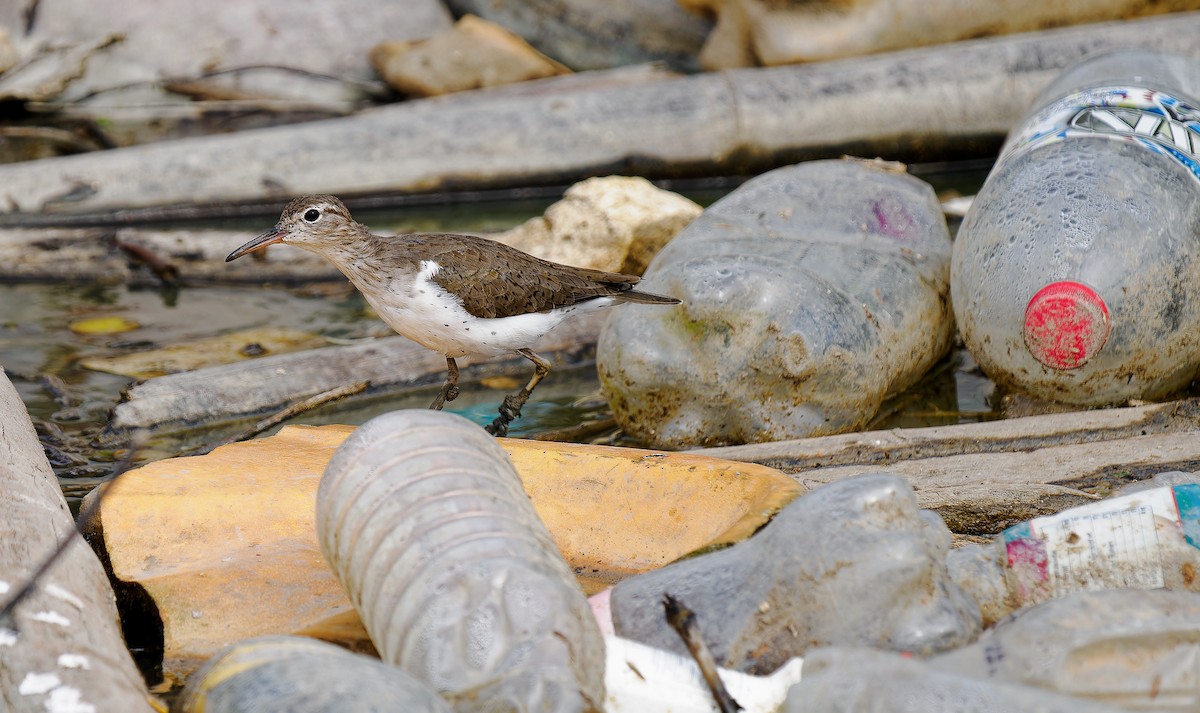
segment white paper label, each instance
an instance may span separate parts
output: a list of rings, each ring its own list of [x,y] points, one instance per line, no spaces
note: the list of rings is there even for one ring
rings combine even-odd
[[[1161,488],[1067,511],[1061,514],[1034,519],[1030,523],[1033,534],[1045,542],[1048,584],[1053,597],[1075,591],[1129,587],[1136,588],[1155,588],[1164,586],[1163,565],[1155,517],[1178,521],[1172,489]]]

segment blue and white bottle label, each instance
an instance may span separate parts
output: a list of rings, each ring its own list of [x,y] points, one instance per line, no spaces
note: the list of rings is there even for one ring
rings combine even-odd
[[[1085,90],[1065,97],[1047,106],[1025,122],[1021,132],[1010,137],[1000,160],[1045,144],[1073,137],[1100,136],[1136,143],[1156,152],[1173,158],[1189,169],[1200,181],[1200,109],[1158,90],[1123,86],[1110,86]]]

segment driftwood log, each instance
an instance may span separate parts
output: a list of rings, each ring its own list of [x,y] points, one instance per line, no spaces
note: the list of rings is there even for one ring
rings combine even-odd
[[[102,564],[82,538],[76,538],[56,564],[41,578],[35,591],[16,607],[12,621],[0,621],[0,711],[24,712],[66,710],[108,712],[152,711],[143,681],[123,641],[112,589]],[[20,398],[6,376],[0,370],[0,519],[5,531],[0,540],[0,604],[5,605],[64,539],[75,531],[73,519]]]
[[[116,406],[110,426],[114,432],[146,427],[162,432],[212,425],[258,415],[313,395],[365,381],[370,383],[369,393],[390,392],[440,385],[446,374],[445,357],[400,336],[347,346],[337,346],[284,354],[154,378],[130,388],[124,401]],[[562,366],[577,365],[590,358],[606,314],[602,312],[574,317],[537,342],[531,349]],[[510,375],[523,383],[533,371],[528,360],[516,355],[499,357],[462,369],[463,392],[472,381],[499,375]]]
[[[1171,470],[1200,471],[1200,398],[1153,405],[1057,414],[953,426],[868,432],[749,445],[703,449],[692,452],[724,458],[760,463],[781,469],[809,488],[860,474],[884,470],[909,479],[922,506],[940,512],[955,533],[992,534],[1014,523],[1093,500],[1123,483]]]
[[[60,229],[0,229],[0,275],[7,281],[64,281],[119,283],[138,285],[158,285],[162,280],[145,260],[121,246],[131,246],[175,268],[180,283],[189,286],[211,284],[330,281],[345,281],[340,272],[327,260],[306,251],[288,248],[270,250],[269,260],[256,259],[225,263],[225,256],[255,235],[251,231],[64,228]],[[263,219],[263,230],[270,226],[270,219]]]
[[[32,225],[30,213],[80,214],[130,207],[273,200],[304,193],[362,194],[504,184],[562,183],[605,172],[650,175],[750,172],[795,161],[847,153],[913,159],[992,154],[1009,128],[1026,112],[1037,93],[1066,66],[1091,53],[1133,45],[1199,57],[1200,12],[986,39],[849,60],[774,68],[740,70],[660,81],[603,85],[576,81],[556,90],[553,78],[512,91],[501,89],[398,104],[344,118],[0,166],[0,225]]]

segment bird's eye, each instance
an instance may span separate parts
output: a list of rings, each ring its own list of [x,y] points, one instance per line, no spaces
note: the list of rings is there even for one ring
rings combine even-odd
[[[319,218],[321,214],[319,210],[315,208],[310,208],[304,213],[303,217],[306,222],[312,223],[316,222]]]

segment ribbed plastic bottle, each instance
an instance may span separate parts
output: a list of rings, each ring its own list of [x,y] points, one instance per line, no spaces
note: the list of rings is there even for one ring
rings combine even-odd
[[[186,687],[172,707],[173,713],[262,713],[266,711],[286,711],[290,713],[346,713],[352,711],[404,711],[408,713],[451,713],[452,708],[429,687],[407,672],[373,658],[345,650],[333,644],[298,636],[266,636],[239,642],[217,653],[190,678]]]
[[[602,711],[605,655],[601,633],[575,577],[534,509],[507,454],[485,430],[457,415],[435,411],[409,410],[380,415],[360,427],[335,451],[318,488],[316,524],[322,551],[348,593],[381,657],[434,687],[460,710],[555,712]]]
[[[1188,386],[1200,365],[1200,115],[1200,62],[1139,50],[1126,50],[1093,57],[1066,71],[1042,93],[1030,115],[1011,132],[997,162],[965,218],[956,240],[952,264],[952,295],[955,314],[965,344],[988,375],[1000,385],[1046,399],[1082,405],[1116,404],[1135,398],[1159,398]]]

